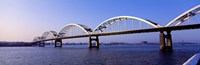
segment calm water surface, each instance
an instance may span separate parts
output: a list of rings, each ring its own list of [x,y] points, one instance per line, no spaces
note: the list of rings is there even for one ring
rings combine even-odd
[[[200,45],[174,45],[174,51],[171,53],[161,53],[159,50],[159,45],[124,45],[116,46],[118,45],[110,46],[102,46],[98,49],[88,49],[87,46],[73,45],[69,45],[62,48],[44,47],[0,47],[0,65],[180,65],[186,61],[189,58],[196,53],[200,52]]]

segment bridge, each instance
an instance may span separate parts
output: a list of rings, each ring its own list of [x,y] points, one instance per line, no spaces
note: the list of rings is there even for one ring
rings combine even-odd
[[[151,32],[160,32],[159,36],[160,38],[160,50],[167,50],[165,49],[173,50],[172,39],[171,31],[182,30],[196,29],[200,28],[200,24],[196,23],[190,24],[183,24],[183,22],[190,22],[191,20],[191,19],[195,18],[196,15],[200,13],[200,5],[198,5],[184,12],[172,20],[167,24],[164,26],[159,25],[159,24],[154,22],[147,19],[137,17],[133,16],[117,16],[106,20],[99,24],[96,28],[92,29],[85,25],[81,24],[77,24],[71,23],[73,24],[67,24],[62,30],[57,33],[56,31],[47,31],[42,34],[42,36],[36,37],[34,38],[33,43],[39,43],[39,46],[43,46],[45,45],[44,42],[54,40],[54,47],[62,47],[62,39],[67,39],[76,38],[87,37],[89,38],[88,45],[89,48],[98,48],[99,46],[99,36],[119,35],[124,34],[146,33]],[[96,43],[91,43],[94,42]]]

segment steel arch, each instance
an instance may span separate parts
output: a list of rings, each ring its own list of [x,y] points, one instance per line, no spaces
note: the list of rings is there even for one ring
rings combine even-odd
[[[102,26],[102,25],[110,21],[114,21],[115,22],[111,23],[105,27],[108,27],[113,24],[117,22],[118,21],[119,21],[127,19],[132,19],[141,21],[146,23],[156,28],[162,27],[160,25],[149,20],[137,17],[133,16],[115,16],[117,17],[113,17],[104,21],[97,26],[93,31],[92,33],[93,33],[98,30],[101,30],[100,26],[101,28]]]
[[[46,39],[46,38],[49,34],[54,38],[56,38],[58,34],[57,33],[56,31],[46,31],[48,32],[44,32],[41,37],[41,39]]]
[[[81,24],[80,24],[70,23],[72,24],[68,24],[62,28],[63,29],[59,32],[59,36],[60,34],[61,36],[67,32],[67,30],[71,29],[69,28],[73,26],[74,26],[78,27],[83,30],[86,34],[90,34],[91,31],[92,33],[92,29],[85,25]]]
[[[186,20],[198,14],[199,12],[200,14],[200,5],[198,5],[186,11],[178,16],[172,20],[166,25],[164,26],[167,27],[171,25],[175,22],[177,21],[179,22],[174,25],[177,26],[179,25]]]
[[[41,38],[42,37],[35,37],[33,40],[33,42],[39,41]]]

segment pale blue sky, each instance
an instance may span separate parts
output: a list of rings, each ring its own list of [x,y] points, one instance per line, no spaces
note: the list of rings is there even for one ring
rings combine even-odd
[[[164,25],[177,16],[187,10],[199,4],[200,4],[200,0],[0,0],[0,41],[32,41],[35,36],[41,36],[43,32],[50,30],[60,31],[66,24],[71,23],[77,23],[84,24],[88,26],[93,29],[99,24],[105,20],[112,17],[124,15],[135,16],[151,20],[152,21],[156,22],[161,25]],[[111,42],[116,40],[120,42],[138,42],[142,40],[147,40],[153,42],[158,42],[158,33],[148,33],[146,34],[138,34],[128,35],[116,36],[100,37],[101,42]],[[173,32],[173,41],[178,42],[184,40],[184,41],[199,42],[199,38],[200,38],[198,34],[200,32],[197,28],[197,30],[183,31],[177,32]],[[192,34],[197,34],[194,36],[190,35]],[[121,39],[124,38],[125,36],[125,39]],[[86,39],[83,40],[87,41]],[[74,39],[77,40],[79,39]]]

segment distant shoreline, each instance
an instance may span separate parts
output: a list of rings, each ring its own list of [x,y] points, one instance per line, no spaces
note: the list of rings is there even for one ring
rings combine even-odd
[[[38,43],[23,42],[0,42],[0,47],[25,47],[38,46]],[[100,43],[100,45],[159,45],[159,43],[129,43],[119,42],[121,43],[117,42],[113,42],[111,43]],[[200,43],[196,43],[186,42],[180,42],[178,43],[173,43],[173,45],[200,45]],[[63,45],[86,45],[89,43],[63,43]],[[53,45],[53,43],[45,43],[45,45]]]

